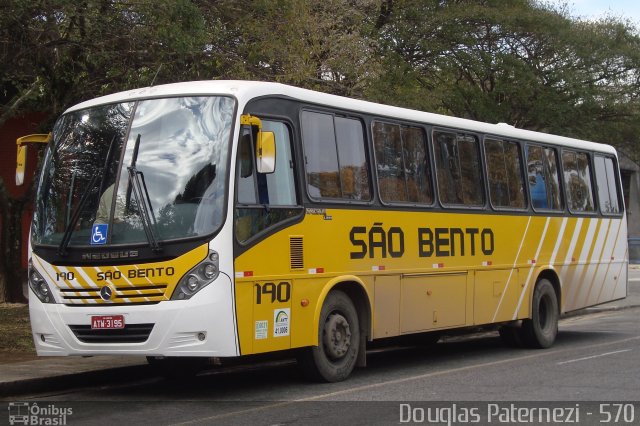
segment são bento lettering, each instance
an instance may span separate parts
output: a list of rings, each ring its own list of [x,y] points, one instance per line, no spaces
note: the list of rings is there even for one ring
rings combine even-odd
[[[128,279],[141,278],[152,278],[169,276],[173,276],[175,273],[175,267],[156,267],[154,268],[142,268],[132,269],[122,272],[118,270],[110,271],[101,271],[97,273],[97,281],[100,281],[116,279],[121,279],[125,274]]]
[[[491,255],[495,248],[495,237],[492,228],[478,228],[418,227],[413,234],[417,244],[417,256],[422,257],[437,257]],[[405,254],[405,232],[402,228],[395,226],[385,228],[382,223],[376,222],[372,227],[358,226],[351,227],[349,238],[354,250],[350,252],[350,259],[379,258],[399,258]]]

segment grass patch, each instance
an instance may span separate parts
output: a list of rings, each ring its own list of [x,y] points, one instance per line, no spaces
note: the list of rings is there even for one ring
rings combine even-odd
[[[9,352],[35,354],[35,350],[31,333],[28,305],[24,304],[0,304],[0,352]]]

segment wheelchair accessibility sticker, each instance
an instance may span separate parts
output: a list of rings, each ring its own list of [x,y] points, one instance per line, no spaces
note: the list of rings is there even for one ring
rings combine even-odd
[[[91,234],[91,238],[90,245],[102,245],[106,244],[107,238],[108,224],[94,224],[92,228]]]

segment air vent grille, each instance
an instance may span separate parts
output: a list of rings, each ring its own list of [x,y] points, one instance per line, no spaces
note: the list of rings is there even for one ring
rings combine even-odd
[[[291,269],[294,270],[304,269],[303,241],[303,237],[299,236],[290,236],[290,261]]]
[[[148,324],[128,324],[122,329],[91,329],[91,325],[68,325],[78,339],[84,343],[93,343],[97,344],[106,343],[141,343],[147,341],[155,324],[150,323]]]

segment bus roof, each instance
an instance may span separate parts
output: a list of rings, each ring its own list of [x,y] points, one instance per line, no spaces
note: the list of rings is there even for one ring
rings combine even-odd
[[[570,147],[615,154],[615,149],[609,145],[527,130],[519,129],[505,123],[493,124],[392,106],[329,94],[277,83],[268,82],[233,80],[207,80],[201,81],[183,82],[136,89],[112,94],[86,101],[69,108],[66,112],[84,109],[92,106],[159,97],[192,95],[230,95],[238,99],[241,109],[250,100],[259,97],[274,95],[287,97],[314,104],[346,110],[356,111],[378,116],[482,133],[509,138],[555,144]]]

